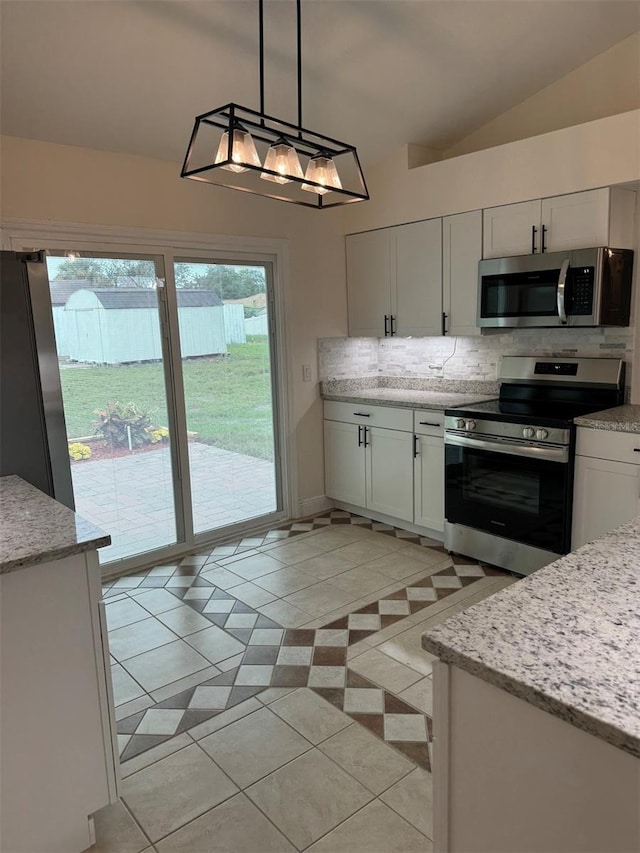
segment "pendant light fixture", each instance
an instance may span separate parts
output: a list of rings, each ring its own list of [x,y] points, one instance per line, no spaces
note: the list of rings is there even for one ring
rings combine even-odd
[[[298,124],[291,124],[264,113],[264,0],[259,0],[259,42],[260,110],[256,111],[233,103],[228,104],[196,117],[181,173],[183,177],[320,209],[370,199],[355,147],[303,128],[302,121],[301,0],[296,0]]]

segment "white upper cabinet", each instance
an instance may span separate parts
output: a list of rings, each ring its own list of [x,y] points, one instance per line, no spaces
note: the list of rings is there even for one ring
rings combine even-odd
[[[442,219],[431,219],[394,228],[396,243],[396,287],[392,289],[393,334],[403,336],[433,336],[442,334]]]
[[[528,254],[539,249],[539,236],[541,209],[541,200],[520,203],[500,206],[484,210],[483,258],[503,257]]]
[[[393,335],[440,335],[442,326],[442,219],[433,219],[411,224],[346,236],[349,335],[382,337]]]
[[[482,210],[444,217],[442,221],[443,301],[446,333],[455,336],[471,336],[480,334],[480,329],[476,326],[478,279],[478,263],[482,256]]]
[[[392,254],[394,262],[394,279],[395,277],[395,243],[390,233],[393,229],[380,230],[351,235],[346,238],[348,316],[349,336],[382,337],[389,329],[391,307]]]
[[[551,252],[598,246],[610,246],[616,248],[634,248],[634,227],[635,195],[633,191],[612,187],[484,209],[483,257],[490,258],[534,253]]]

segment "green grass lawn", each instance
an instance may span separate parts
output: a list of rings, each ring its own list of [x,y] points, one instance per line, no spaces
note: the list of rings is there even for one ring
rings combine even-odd
[[[258,338],[245,344],[230,344],[228,355],[183,361],[183,376],[187,409],[187,427],[203,442],[263,459],[273,459],[273,439],[269,351],[267,339]],[[61,369],[62,387],[68,438],[77,438],[94,434],[97,411],[108,402],[133,403],[151,414],[154,427],[168,425],[163,369],[159,363],[97,367],[68,366]]]

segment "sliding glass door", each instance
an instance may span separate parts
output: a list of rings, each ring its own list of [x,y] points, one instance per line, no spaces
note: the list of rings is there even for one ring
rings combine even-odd
[[[175,437],[171,421],[171,390],[168,386],[166,366],[168,355],[166,328],[161,299],[164,271],[162,257],[116,256],[48,257],[47,263],[76,512],[111,534],[112,544],[100,552],[102,562],[125,559],[177,543],[183,536],[176,507],[179,502],[174,482]]]
[[[269,266],[176,259],[174,269],[176,285],[185,406],[194,533],[200,534],[271,513],[279,509],[276,467],[276,432],[274,426],[274,389],[268,293]]]
[[[127,568],[165,556],[282,515],[275,344],[271,263],[177,257],[168,251],[157,254],[49,253],[48,268],[76,511],[112,535],[112,546],[101,551],[101,561]]]

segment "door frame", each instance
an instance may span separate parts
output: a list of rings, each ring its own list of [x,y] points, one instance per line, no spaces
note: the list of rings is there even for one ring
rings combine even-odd
[[[140,570],[157,563],[159,559],[171,559],[221,541],[238,538],[250,531],[265,529],[292,517],[292,511],[299,506],[296,435],[291,426],[294,422],[293,390],[293,373],[290,363],[291,344],[288,331],[291,327],[288,316],[290,301],[287,297],[290,285],[288,240],[169,231],[163,230],[49,221],[12,219],[2,222],[2,246],[16,252],[43,248],[66,251],[73,249],[84,252],[156,256],[164,256],[165,276],[172,275],[174,257],[196,256],[216,262],[227,261],[237,264],[256,262],[271,264],[273,303],[271,307],[270,321],[275,347],[273,370],[280,383],[274,401],[274,427],[277,431],[276,450],[279,454],[282,488],[282,510],[265,517],[259,523],[249,521],[230,526],[218,535],[200,534],[183,543],[110,563],[102,567],[104,577]],[[171,333],[177,332],[177,303],[174,289],[168,288],[167,296],[176,303],[168,313]],[[180,448],[178,454],[181,471],[189,470],[184,467],[186,448]],[[170,369],[175,370],[176,352],[170,355]],[[181,372],[177,377],[176,392],[181,389]]]

